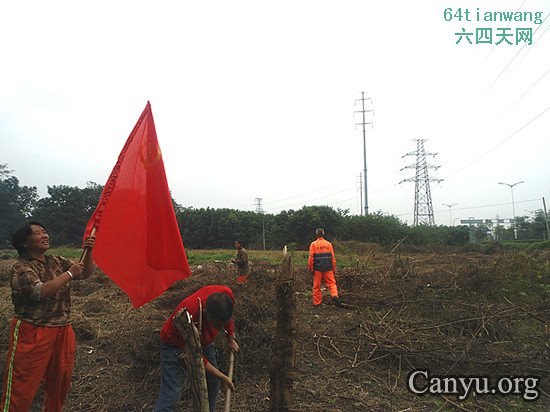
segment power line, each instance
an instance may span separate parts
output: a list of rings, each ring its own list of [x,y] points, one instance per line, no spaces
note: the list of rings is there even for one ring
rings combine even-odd
[[[495,49],[497,47],[496,44],[493,44],[493,46],[489,52],[484,60],[484,62],[488,59]],[[522,2],[516,11],[516,14],[522,7],[526,0],[523,0]],[[511,25],[511,21],[507,24],[506,28],[507,28]]]
[[[522,95],[518,97],[518,98],[511,106],[511,107],[513,106],[519,101],[531,90],[536,86],[538,82],[544,78],[550,71],[550,69],[548,69],[542,76],[531,85],[528,89],[524,91]],[[550,28],[550,24],[548,27]]]
[[[491,152],[495,150],[509,139],[513,137],[547,112],[550,108],[549,106],[536,116],[534,117],[492,148],[461,168],[450,174],[442,180],[446,180],[472,165]],[[312,199],[309,199],[299,203],[295,203],[276,208],[276,209],[283,210],[286,208],[302,205],[311,202],[333,196],[337,194],[352,190],[357,190],[354,188],[350,188]],[[288,200],[305,196],[308,194],[315,193],[337,185],[332,185],[326,187],[287,198],[266,202],[270,204],[282,202]],[[371,193],[383,191],[397,186],[397,184],[392,184],[378,189],[372,190]],[[250,203],[246,203],[248,204],[235,207],[237,209],[250,206]],[[401,214],[395,216],[407,215],[409,214]]]
[[[328,202],[326,204],[322,205],[317,204],[316,206],[325,206],[332,207],[332,205],[339,204],[356,200],[356,196],[353,197],[336,201]],[[286,206],[288,207],[276,208],[273,210],[276,212],[280,212],[284,210],[294,210],[295,208],[291,206]],[[299,206],[304,207],[311,206],[313,205],[309,205],[301,203],[302,204],[297,204],[294,206]]]
[[[316,198],[307,200],[297,203],[295,203],[283,206],[277,208],[275,209],[283,210],[287,208],[291,208],[295,206],[301,206],[306,204],[307,203],[313,202],[319,200],[324,199],[331,196],[352,190],[357,190],[354,188],[349,188],[338,192],[332,193],[332,194]],[[354,198],[351,199],[355,199],[355,196]]]
[[[278,210],[283,210],[287,208],[291,208],[295,206],[302,206],[308,203],[327,198],[345,192],[350,191],[356,189],[350,188],[339,191],[323,196],[312,199],[305,200],[301,202],[297,203],[289,204],[284,206],[278,207],[274,208]],[[371,190],[371,193],[375,193],[383,191],[398,186],[398,184],[393,184],[388,186],[373,190]],[[336,201],[330,202],[334,204],[337,203],[342,203],[346,201],[355,200],[355,198],[350,198],[343,200]],[[270,202],[263,202],[268,203],[280,202],[278,201],[274,201]],[[304,196],[302,195],[296,196],[293,198]]]
[[[338,186],[338,184],[333,184],[335,185],[330,185],[322,188],[307,192],[299,195],[293,196],[287,198],[269,201],[267,202],[263,202],[263,204],[270,204],[282,202],[293,199],[309,195],[310,194],[319,192],[327,189],[333,187]],[[241,208],[248,207],[250,206],[250,202],[245,204],[234,207],[237,209]]]
[[[535,43],[536,44],[538,44],[540,41],[548,31],[550,27],[550,25],[548,25],[544,32],[540,35],[538,39]],[[533,44],[533,47],[529,48],[527,52],[524,54],[520,60],[520,62],[533,50],[534,46]]]
[[[333,187],[338,186],[335,184],[318,189],[298,195],[276,200],[269,201],[267,202],[263,202],[264,205],[268,204],[271,205],[282,202],[306,196],[310,194],[319,192],[327,189]],[[340,191],[331,193],[323,196],[312,199],[305,200],[300,203],[293,203],[293,204],[281,207],[276,207],[272,206],[270,207],[282,210],[287,207],[297,206],[303,204],[301,203],[306,203],[330,197],[335,195],[341,193],[348,191],[355,190],[354,188],[348,188]],[[399,185],[397,184],[392,184],[387,186],[376,189],[369,191],[372,193],[376,193],[390,189]],[[252,206],[250,202],[242,205],[236,206],[233,208],[238,209]]]
[[[482,208],[489,207],[503,206],[506,206],[511,204],[511,202],[507,202],[506,203],[492,204],[486,205],[474,206],[461,208],[457,208],[453,209],[456,211],[467,210]],[[540,198],[536,199],[534,199],[519,201],[515,201],[515,203],[527,203],[536,201],[540,201]],[[440,210],[437,212],[444,212],[444,210]]]
[[[469,210],[485,208],[489,207],[506,206],[513,204],[510,202],[505,202],[507,203],[490,204],[475,206],[456,208],[453,210],[458,211]],[[539,202],[540,198],[535,199],[525,200],[519,201],[515,201],[516,204],[521,203]],[[405,213],[396,215],[397,216],[408,216],[412,214],[410,213]],[[433,213],[441,213],[446,212],[446,210],[438,210]]]
[[[471,162],[447,176],[443,179],[446,180],[475,163],[488,154],[493,151],[528,126],[537,119],[547,112],[550,108],[549,106],[536,116],[530,120],[514,132],[488,151],[482,154]]]
[[[338,184],[334,184],[334,185],[327,186],[322,188],[307,192],[303,193],[299,195],[293,196],[287,198],[275,200],[267,202],[264,202],[264,204],[270,204],[275,203],[282,202],[293,199],[309,195],[310,194],[319,192],[333,187],[338,186]]]
[[[506,71],[518,55],[523,49],[527,44],[528,43],[523,43],[523,45],[504,68],[497,76],[486,91],[485,94],[487,94],[496,83],[499,79]],[[550,15],[549,13],[542,22],[533,33],[533,37]]]

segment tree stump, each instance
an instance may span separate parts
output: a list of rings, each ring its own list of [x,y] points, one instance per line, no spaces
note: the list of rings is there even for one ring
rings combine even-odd
[[[271,361],[270,380],[270,411],[275,412],[285,412],[290,410],[292,401],[292,389],[294,381],[296,361],[297,343],[297,337],[296,296],[294,292],[294,275],[291,264],[291,257],[286,254],[281,266],[279,279],[276,286],[277,310],[277,326],[273,353]]]
[[[193,399],[193,411],[202,412],[209,412],[209,407],[205,368],[203,360],[203,356],[199,333],[192,321],[191,317],[185,307],[175,315],[173,320],[176,327],[183,338],[185,343],[182,353],[182,357],[186,360],[187,366],[189,370],[189,378],[191,381],[191,388]]]

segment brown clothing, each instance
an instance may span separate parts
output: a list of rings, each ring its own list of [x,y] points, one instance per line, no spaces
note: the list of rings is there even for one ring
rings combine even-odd
[[[239,276],[248,274],[249,272],[249,268],[248,257],[246,249],[244,247],[237,251],[237,255],[235,260],[234,261],[237,265],[237,273]]]
[[[62,326],[70,323],[70,309],[71,305],[70,294],[70,282],[64,286],[52,297],[41,300],[40,296],[43,283],[53,279],[69,269],[73,263],[69,259],[59,256],[46,256],[45,263],[27,256],[19,256],[17,260],[11,267],[11,277],[12,299],[16,317],[38,326]]]

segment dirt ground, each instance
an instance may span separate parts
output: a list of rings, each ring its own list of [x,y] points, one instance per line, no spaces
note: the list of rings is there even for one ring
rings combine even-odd
[[[325,304],[318,308],[312,306],[311,276],[304,267],[295,267],[294,289],[297,297],[298,339],[297,367],[293,391],[293,411],[500,411],[550,411],[550,349],[549,345],[550,301],[550,260],[548,254],[532,256],[519,253],[471,254],[393,254],[371,251],[349,267],[336,271],[340,297],[354,309],[342,309],[329,304],[328,291],[324,291]],[[269,411],[269,374],[271,350],[275,331],[275,288],[279,266],[261,262],[252,262],[253,274],[247,284],[239,285],[227,262],[202,262],[203,268],[187,280],[178,282],[160,297],[138,309],[133,309],[125,295],[102,272],[85,281],[73,283],[73,325],[77,338],[77,355],[72,388],[64,411],[152,411],[159,387],[159,333],[163,323],[181,299],[206,284],[220,284],[232,287],[237,301],[235,323],[241,351],[237,357],[234,376],[237,389],[232,398],[232,411]],[[455,395],[415,395],[407,390],[407,375],[417,368],[427,368],[433,376],[488,376],[492,381],[504,376],[540,376],[540,397],[534,402],[526,402],[521,395],[472,395],[461,401]],[[4,368],[8,339],[8,329],[13,310],[10,298],[9,271],[12,260],[0,260],[0,368]],[[222,337],[217,343],[217,355],[221,370],[226,370],[227,355]],[[190,411],[190,397],[186,390],[179,410]],[[40,392],[34,402],[38,411],[41,399]],[[223,398],[220,394],[217,410],[222,410]]]

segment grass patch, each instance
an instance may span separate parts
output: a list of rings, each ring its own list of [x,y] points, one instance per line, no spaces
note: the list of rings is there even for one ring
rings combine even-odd
[[[228,262],[236,257],[236,250],[230,249],[196,250],[190,249],[186,249],[187,258],[190,265],[196,265],[214,261],[224,261]],[[261,261],[276,265],[281,263],[283,259],[283,254],[282,250],[251,250],[247,250],[250,261]],[[70,246],[61,246],[48,249],[47,255],[59,255],[75,261],[79,260],[82,253],[83,249]],[[357,264],[357,256],[348,254],[336,253],[337,265],[339,268],[348,267],[355,267]],[[308,251],[299,250],[289,251],[292,258],[293,265],[297,267],[302,266],[307,268],[308,256]],[[17,258],[17,252],[12,249],[0,250],[0,257],[5,256],[11,258]]]
[[[550,249],[550,240],[543,241],[505,241],[501,242],[503,249],[510,250],[518,250],[533,251],[546,249]]]
[[[511,241],[502,241],[501,244],[504,250],[521,250],[525,251],[529,248],[532,243],[532,242]]]
[[[2,249],[4,250],[0,250],[0,258],[15,258],[17,257],[17,253],[16,250],[12,249]]]
[[[233,253],[229,250],[191,250],[187,249],[186,252],[188,261],[191,265],[213,261],[228,261],[232,259],[236,256],[236,253]]]
[[[200,264],[211,261],[229,261],[236,257],[236,250],[226,249],[204,250],[196,250],[186,249],[188,261],[190,265]],[[271,264],[281,264],[283,257],[282,251],[265,250],[253,250],[247,249],[249,261],[258,261],[267,262]],[[302,251],[289,252],[292,257],[294,265],[307,265],[308,252]]]
[[[64,257],[75,261],[79,260],[82,254],[83,250],[82,248],[77,248],[69,246],[61,246],[59,247],[51,248],[47,251],[46,255],[59,255]]]
[[[57,255],[65,257],[72,260],[79,260],[82,253],[83,249],[70,246],[61,246],[59,247],[51,248],[45,253],[48,255]],[[4,249],[0,251],[0,257],[17,258],[18,255],[16,250],[12,249]]]
[[[529,251],[541,250],[546,249],[550,249],[550,240],[545,240],[547,241],[543,241],[532,243],[529,247]]]

